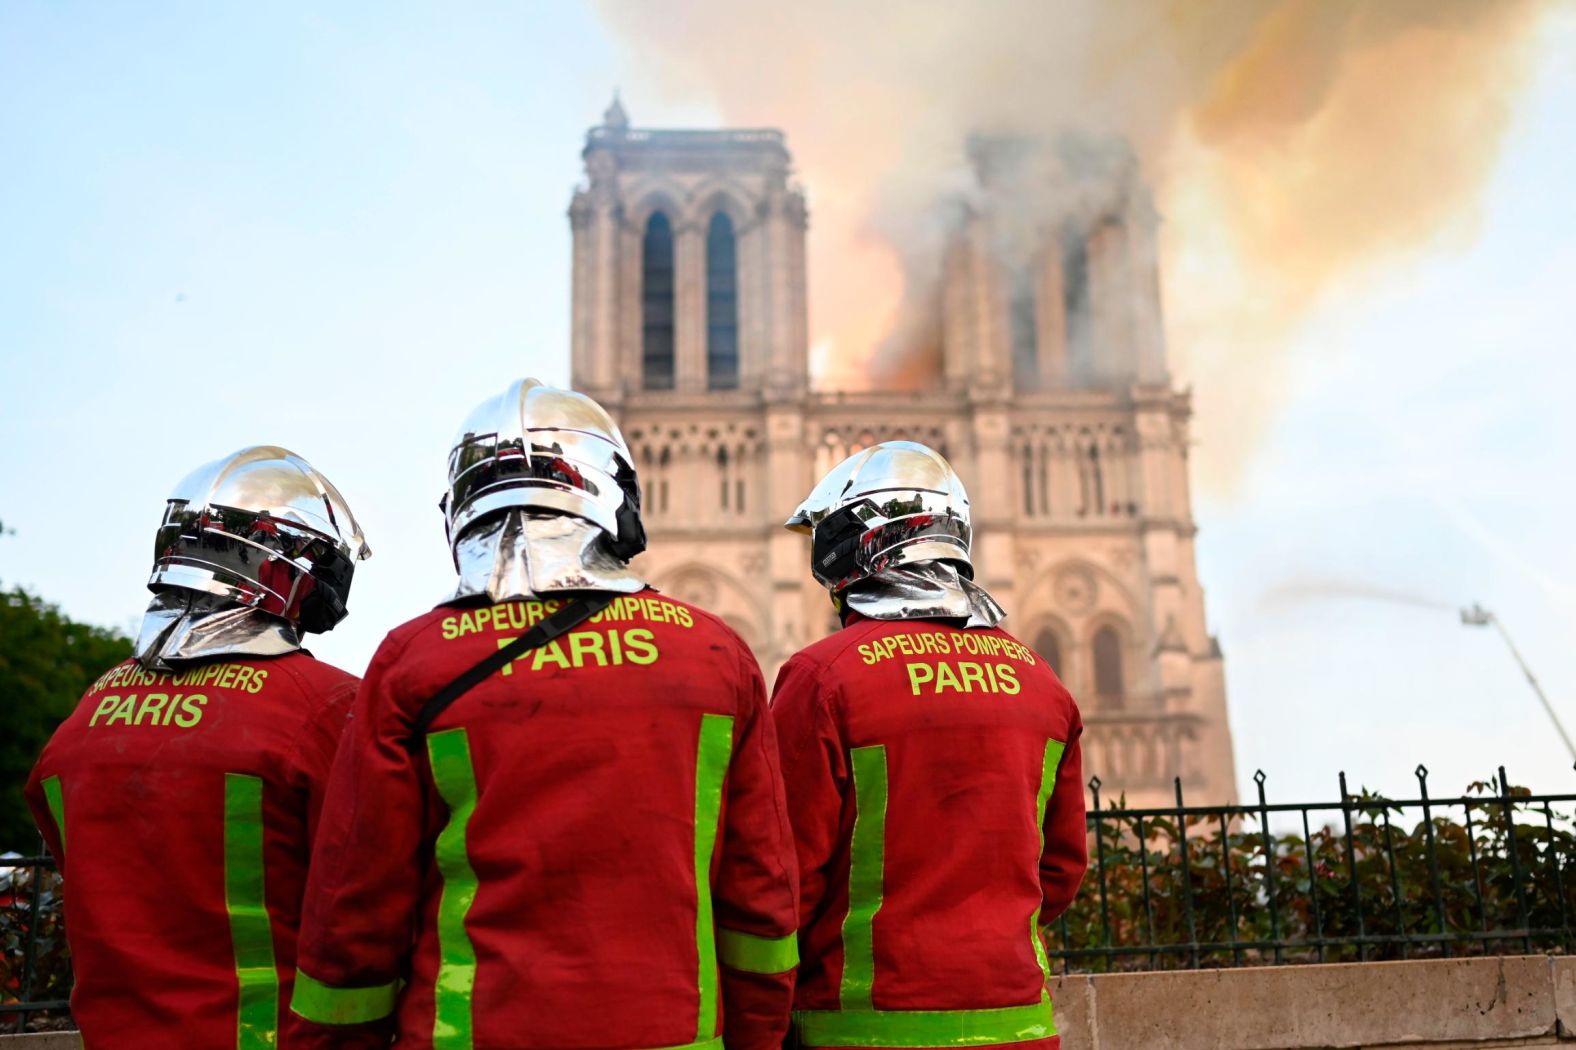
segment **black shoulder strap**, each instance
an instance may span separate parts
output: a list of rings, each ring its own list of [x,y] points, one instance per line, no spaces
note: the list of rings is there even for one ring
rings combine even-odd
[[[570,601],[501,648],[459,675],[427,701],[416,718],[411,735],[407,740],[407,747],[414,751],[420,746],[430,724],[450,705],[469,690],[524,653],[542,646],[568,632],[608,606],[619,594],[608,592],[601,592]]]

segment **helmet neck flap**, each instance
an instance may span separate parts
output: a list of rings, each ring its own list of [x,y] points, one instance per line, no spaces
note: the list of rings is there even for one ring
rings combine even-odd
[[[224,655],[267,657],[283,655],[303,647],[299,631],[285,620],[235,603],[229,598],[173,587],[156,594],[145,613],[134,647],[134,658],[149,669],[168,670],[181,663]]]
[[[450,601],[484,594],[495,602],[567,591],[589,590],[634,593],[646,587],[644,579],[610,551],[607,534],[591,522],[571,515],[533,513],[520,507],[494,514],[466,531],[454,546],[454,557],[459,573],[459,583]]]
[[[986,590],[949,561],[927,561],[888,569],[851,586],[834,600],[841,602],[840,611],[849,610],[871,619],[884,620],[928,619],[959,620],[966,627],[993,627],[1006,617],[1005,611]]]

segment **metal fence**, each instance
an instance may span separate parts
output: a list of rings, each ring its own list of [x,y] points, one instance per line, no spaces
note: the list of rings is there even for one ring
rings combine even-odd
[[[1257,803],[1227,807],[1186,805],[1178,779],[1174,807],[1135,809],[1102,799],[1100,779],[1090,781],[1093,804],[1088,814],[1090,866],[1076,901],[1049,929],[1048,952],[1061,972],[1169,969],[1569,951],[1573,946],[1572,918],[1576,911],[1576,794],[1537,795],[1509,786],[1503,766],[1493,781],[1471,785],[1463,797],[1431,798],[1426,768],[1417,767],[1418,797],[1398,800],[1348,789],[1343,773],[1337,803],[1269,803],[1264,773],[1256,773]],[[64,1018],[71,978],[59,909],[59,880],[51,860],[41,848],[35,856],[0,858],[0,913],[5,954],[0,969],[0,1022],[20,1031]]]
[[[1353,796],[1342,773],[1338,803],[1269,803],[1262,771],[1255,774],[1257,802],[1231,807],[1189,807],[1178,779],[1174,808],[1133,809],[1102,803],[1099,778],[1091,779],[1090,866],[1077,900],[1050,930],[1048,949],[1062,972],[1212,967],[1569,951],[1573,940],[1571,918],[1576,912],[1576,795],[1537,795],[1509,786],[1503,766],[1494,780],[1471,785],[1462,797],[1430,797],[1426,767],[1418,766],[1418,797],[1395,800],[1365,791]]]
[[[33,856],[0,856],[0,932],[3,936],[3,958],[0,962],[0,1028],[9,1026],[14,1032],[25,1032],[36,1015],[42,1014],[46,1022],[56,1020],[67,1011],[71,976],[60,905],[60,880],[53,861],[40,841]]]

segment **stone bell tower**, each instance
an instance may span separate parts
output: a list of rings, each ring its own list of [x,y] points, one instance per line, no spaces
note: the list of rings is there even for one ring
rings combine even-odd
[[[721,613],[752,646],[768,673],[824,626],[826,599],[808,587],[802,540],[779,527],[812,481],[803,443],[808,390],[804,196],[791,180],[791,161],[781,131],[769,130],[634,130],[616,98],[599,126],[589,130],[583,155],[587,181],[573,197],[573,383],[614,412],[637,459],[652,546],[641,565],[656,585]]]
[[[1196,565],[1187,465],[1190,398],[1174,386],[1166,367],[1155,248],[1157,216],[1132,154],[1118,143],[979,139],[969,144],[976,182],[946,251],[934,312],[941,364],[932,379],[915,390],[814,391],[808,374],[804,195],[794,183],[784,136],[777,130],[653,130],[633,128],[617,99],[584,146],[585,181],[573,196],[573,383],[614,412],[637,459],[651,547],[639,564],[656,586],[720,613],[749,642],[770,681],[783,659],[835,627],[827,597],[809,576],[806,543],[780,526],[821,473],[848,453],[878,441],[905,437],[932,445],[953,461],[974,500],[976,574],[1010,611],[1005,626],[1050,661],[1085,712],[1085,768],[1134,804],[1166,804],[1179,775],[1192,802],[1224,802],[1236,796],[1221,653],[1207,629]]]

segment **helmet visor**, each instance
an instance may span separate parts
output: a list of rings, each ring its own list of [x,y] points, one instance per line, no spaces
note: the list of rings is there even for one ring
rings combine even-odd
[[[267,514],[216,506],[200,507],[181,501],[170,501],[156,537],[155,566],[149,587],[185,586],[228,597],[237,602],[300,624],[307,631],[325,631],[343,617],[354,568],[353,561],[341,553],[338,542],[289,522],[282,522]]]

